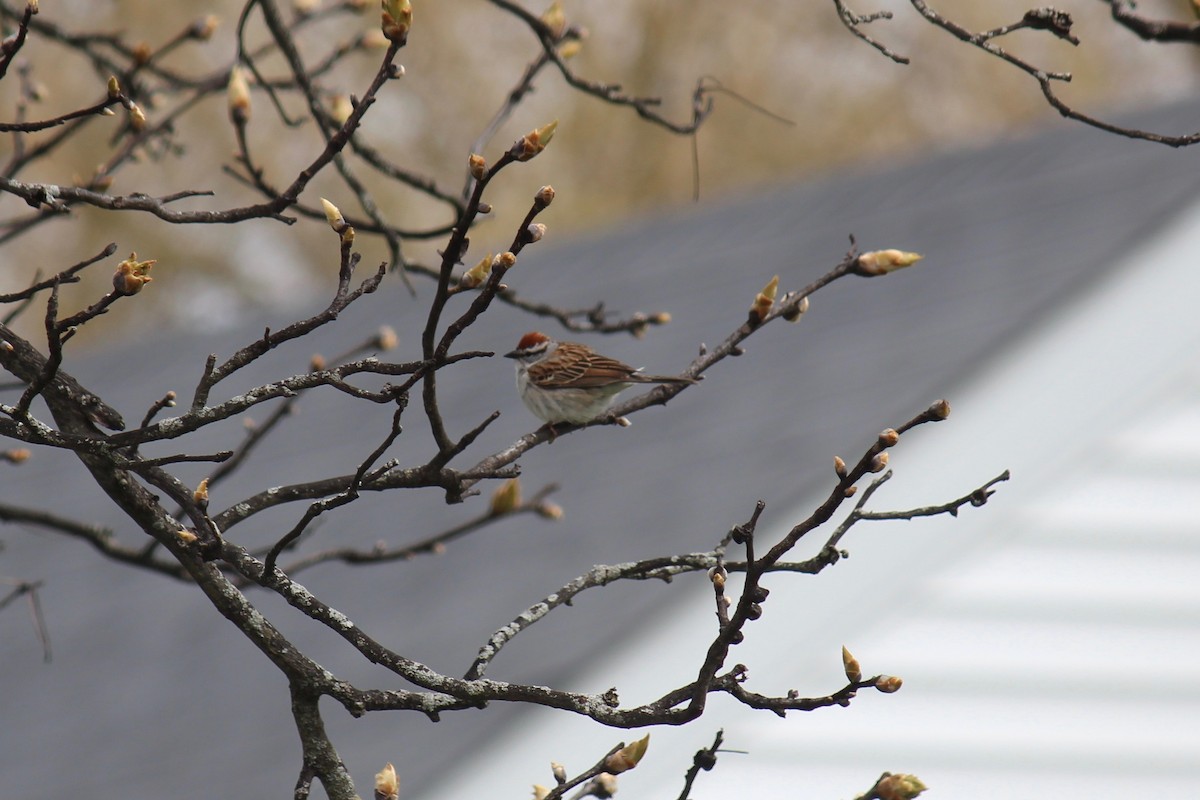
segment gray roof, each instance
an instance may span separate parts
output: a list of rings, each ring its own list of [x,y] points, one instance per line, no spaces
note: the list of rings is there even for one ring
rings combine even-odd
[[[988,359],[1149,237],[1196,194],[1196,178],[1182,166],[1196,155],[1122,140],[1063,123],[1051,134],[878,171],[844,175],[687,209],[572,243],[544,242],[531,249],[508,281],[527,295],[578,307],[602,299],[614,310],[670,311],[675,321],[644,339],[588,339],[607,352],[657,372],[680,369],[703,341],[714,343],[742,321],[753,294],[776,272],[785,290],[800,287],[838,261],[852,232],[864,248],[899,247],[928,255],[919,266],[876,281],[849,280],[818,294],[800,326],[774,324],[751,339],[746,357],[725,363],[668,407],[636,415],[632,429],[593,429],[566,437],[521,459],[527,492],[554,480],[567,517],[556,525],[525,516],[491,528],[433,558],[368,568],[320,567],[300,580],[393,648],[439,669],[461,674],[490,631],[592,565],[708,548],[761,497],[771,510],[789,508],[828,477],[831,454],[858,452],[882,428],[902,421],[987,367]],[[24,617],[2,615],[7,645],[0,657],[7,684],[0,772],[14,797],[59,797],[89,774],[89,794],[101,800],[151,794],[274,794],[293,779],[299,762],[282,680],[194,591],[104,560],[79,543],[42,533],[7,530],[4,574],[47,581],[43,597],[56,660],[45,667]],[[259,488],[351,470],[387,431],[388,409],[362,409],[331,390],[303,398],[298,415],[212,503],[218,509]],[[504,711],[454,713],[435,726],[414,715],[376,714],[354,722],[329,706],[330,728],[342,756],[363,786],[385,760],[396,762],[411,797],[429,778],[456,768],[482,743],[500,734]],[[671,587],[634,585],[581,598],[523,635],[492,666],[495,677],[561,684],[661,604]],[[76,376],[134,419],[169,388],[187,397],[208,352],[227,354],[262,329],[257,321],[245,331],[213,337],[144,334],[140,341],[69,364]],[[416,540],[477,514],[481,500],[448,509],[437,491],[368,496],[325,521],[310,547]],[[535,426],[513,391],[510,364],[497,357],[442,373],[443,408],[453,429],[463,432],[496,408],[504,413],[472,451],[485,455]],[[279,349],[253,376],[256,381],[302,369],[313,349],[332,355],[387,322],[401,334],[398,360],[414,357],[422,319],[421,307],[394,281],[312,341]],[[138,539],[69,458],[39,453],[35,461],[3,472],[0,503],[53,503],[59,512],[105,524],[132,540]],[[263,592],[251,597],[321,663],[354,682],[396,685]],[[501,306],[460,342],[462,346],[506,351],[525,329],[547,327]],[[239,542],[258,546],[292,525],[303,509],[286,507],[231,531]],[[392,454],[410,464],[429,454],[426,426],[415,403]],[[1190,110],[1173,108],[1143,123],[1169,129],[1198,127]],[[194,447],[217,450],[238,442],[241,429],[232,424]],[[472,237],[486,250],[488,230]],[[179,471],[194,483],[201,470]]]
[[[966,509],[956,518],[860,523],[839,544],[852,555],[816,580],[769,575],[770,601],[733,656],[748,667],[750,691],[822,695],[843,683],[840,647],[849,645],[867,672],[902,675],[904,691],[886,697],[863,691],[851,706],[774,718],[714,697],[701,721],[683,729],[655,729],[649,755],[634,773],[620,778],[623,795],[675,798],[681,783],[680,767],[721,727],[728,747],[749,755],[728,755],[693,789],[694,798],[740,797],[750,785],[756,800],[792,800],[800,782],[807,797],[856,795],[882,768],[917,773],[941,796],[1007,800],[1018,783],[1023,800],[1191,796],[1200,772],[1200,692],[1186,684],[1166,692],[1147,675],[1192,673],[1200,663],[1200,535],[1200,467],[1194,458],[1200,444],[1200,322],[1194,311],[1200,284],[1194,254],[1200,251],[1200,203],[1192,202],[1141,247],[1115,255],[1115,267],[1025,330],[952,394],[955,409],[949,423],[907,434],[890,453],[894,477],[870,499],[873,510],[914,508],[969,491],[1004,468],[1013,474],[985,509]],[[588,691],[616,685],[627,702],[653,698],[690,675],[712,637],[711,587],[694,580],[674,591],[669,609],[591,665],[576,680]],[[476,769],[441,780],[433,798],[517,796],[531,780],[545,780],[547,754],[573,768],[611,747],[615,733],[564,715],[529,715],[472,761]],[[759,524],[758,535],[769,542],[822,500],[829,482],[791,508],[775,505]],[[799,549],[811,554],[825,537],[820,531]]]

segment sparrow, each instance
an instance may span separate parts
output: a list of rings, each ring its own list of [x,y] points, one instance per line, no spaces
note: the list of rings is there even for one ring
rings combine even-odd
[[[615,359],[599,354],[587,345],[571,342],[558,342],[539,332],[529,332],[521,338],[516,348],[504,356],[516,360],[516,379],[518,391],[524,403],[535,416],[552,426],[557,423],[583,424],[596,419],[605,413],[619,393],[634,384],[695,384],[693,378],[647,375]]]

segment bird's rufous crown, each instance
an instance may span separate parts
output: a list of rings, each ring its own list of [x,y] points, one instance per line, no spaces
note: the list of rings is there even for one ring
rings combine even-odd
[[[519,351],[529,350],[549,342],[549,338],[541,332],[534,331],[524,334],[520,339],[516,349]]]

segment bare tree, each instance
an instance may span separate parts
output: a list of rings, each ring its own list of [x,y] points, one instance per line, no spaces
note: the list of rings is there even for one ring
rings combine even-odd
[[[1072,33],[1074,21],[1070,13],[1050,7],[1033,8],[1017,20],[984,30],[972,30],[933,8],[923,0],[910,0],[910,5],[928,23],[969,45],[1027,75],[1036,82],[1047,103],[1065,117],[1114,134],[1179,147],[1191,145],[1200,140],[1200,132],[1176,135],[1123,126],[1079,110],[1063,100],[1056,88],[1073,80],[1071,72],[1049,69],[1003,46],[1004,38],[1024,29],[1041,32],[1077,47],[1081,40]],[[1168,21],[1151,19],[1138,13],[1133,2],[1107,0],[1113,21],[1145,40],[1159,43],[1196,42],[1200,32],[1200,24],[1195,21]],[[909,64],[911,59],[886,45],[886,34],[874,37],[867,33],[865,26],[870,23],[893,20],[892,11],[879,11],[858,15],[841,0],[833,0],[841,19],[848,30],[896,63]]]
[[[861,689],[896,692],[901,680],[884,674],[864,675],[853,655],[843,652],[846,683],[821,696],[764,696],[744,687],[746,667],[730,660],[748,625],[770,608],[762,577],[777,572],[819,573],[840,559],[839,542],[860,521],[933,516],[984,504],[1006,473],[938,505],[888,512],[868,510],[873,493],[888,477],[888,453],[909,429],[947,419],[950,404],[942,400],[885,429],[848,462],[837,457],[824,500],[769,548],[755,538],[765,506],[761,501],[710,550],[595,568],[563,587],[546,587],[547,599],[498,627],[458,678],[397,652],[294,579],[317,564],[369,565],[421,556],[515,514],[558,514],[547,489],[521,498],[518,461],[527,452],[588,426],[624,424],[629,416],[694,390],[764,326],[804,315],[811,297],[843,277],[882,277],[921,258],[890,246],[861,252],[856,245],[806,286],[781,292],[777,277],[756,294],[749,288],[747,316],[678,373],[687,381],[651,388],[589,423],[546,425],[493,452],[480,452],[475,443],[497,414],[463,424],[442,414],[438,379],[468,361],[496,355],[459,347],[460,336],[499,303],[576,332],[643,334],[669,320],[668,314],[613,315],[601,304],[562,308],[505,283],[506,276],[546,230],[539,217],[555,199],[549,185],[536,190],[501,254],[470,254],[470,232],[491,209],[488,192],[550,146],[556,124],[548,120],[488,159],[492,137],[547,72],[568,86],[672,134],[694,136],[725,89],[708,78],[696,82],[687,113],[673,118],[660,101],[578,73],[568,60],[586,32],[568,22],[557,2],[540,15],[508,0],[490,3],[531,33],[535,55],[461,165],[462,189],[446,189],[418,165],[395,163],[374,146],[360,126],[402,71],[396,60],[412,32],[413,11],[407,0],[383,0],[381,26],[321,50],[300,46],[304,34],[365,10],[365,1],[296,2],[286,11],[277,0],[249,0],[237,20],[235,61],[188,74],[166,64],[168,54],[214,36],[215,19],[192,21],[156,48],[90,29],[83,21],[42,14],[33,0],[22,6],[0,1],[0,16],[14,27],[0,50],[0,79],[17,82],[19,100],[0,126],[12,149],[0,175],[0,190],[28,207],[0,222],[0,243],[11,242],[42,226],[68,223],[79,209],[148,214],[174,226],[238,225],[258,220],[330,226],[325,260],[337,264],[337,288],[323,311],[257,337],[226,359],[210,356],[188,398],[165,391],[138,420],[127,421],[106,399],[104,386],[84,386],[69,374],[68,345],[85,325],[146,295],[156,262],[133,255],[112,265],[117,244],[95,245],[82,260],[56,252],[50,274],[0,295],[0,364],[12,377],[0,408],[0,434],[14,443],[3,458],[17,465],[36,447],[67,450],[127,517],[132,529],[120,535],[48,509],[2,503],[0,517],[86,541],[108,558],[196,587],[286,678],[301,751],[295,795],[305,798],[316,780],[331,798],[355,797],[355,786],[325,729],[317,701],[329,696],[354,716],[382,710],[472,714],[492,700],[544,706],[620,729],[685,723],[700,718],[714,692],[776,714],[851,703]],[[700,571],[712,581],[716,631],[692,679],[644,705],[624,706],[615,691],[597,695],[491,679],[489,664],[518,635],[581,593],[623,581],[660,580]],[[392,425],[376,432],[378,445],[354,470],[241,497],[223,509],[209,507],[209,490],[229,480],[263,441],[284,428],[296,398],[322,388],[392,409]],[[356,350],[221,398],[224,381],[244,375],[275,347],[308,336],[369,296],[387,279],[419,284],[426,308],[419,360],[387,361],[394,333],[372,332]],[[316,522],[365,494],[436,486],[456,505],[497,483],[490,501],[473,519],[415,543],[371,549],[304,549]],[[143,159],[171,158],[186,116],[223,101],[236,136],[237,156],[222,170],[258,200],[228,207],[202,202],[212,192],[160,185],[120,194],[110,193],[113,177]],[[1068,14],[1035,8],[1013,24],[975,33],[915,0],[921,18],[1029,75],[1059,113],[1116,134],[1182,147],[1200,141],[1200,133],[1177,136],[1121,127],[1068,107],[1053,90],[1070,75],[1046,70],[998,46],[1000,38],[1025,27],[1075,43]],[[254,591],[272,593],[343,640],[345,647],[403,679],[411,690],[357,685],[328,671],[287,637],[252,601]],[[38,83],[21,54],[41,47],[63,47],[90,64],[95,101],[48,118],[30,118]],[[279,180],[247,135],[252,110],[281,134],[302,123],[319,132],[321,144]],[[575,776],[560,770],[542,797],[608,795],[612,775],[636,766],[646,747],[643,741],[618,745]],[[387,213],[370,186],[395,181],[419,194],[444,222],[419,228]],[[82,143],[105,153],[94,173],[69,186],[25,176],[51,167],[62,148]],[[1130,3],[1111,2],[1113,20],[1148,40],[1196,43],[1196,22],[1158,22],[1138,16]],[[188,437],[251,411],[270,410],[236,449],[203,453]],[[285,504],[307,504],[294,525],[257,545],[238,540],[238,524]],[[371,79],[348,97],[325,85],[335,67],[371,48],[380,55]],[[899,64],[908,60],[865,27],[891,18],[890,12],[856,13],[834,0],[835,11],[849,30]],[[113,288],[77,310],[63,308],[63,289],[109,264]],[[388,454],[414,414],[429,428],[435,447],[405,464]],[[862,798],[913,797],[923,788],[913,776],[884,774]],[[389,257],[361,276],[361,238],[385,242]],[[440,260],[429,265],[407,255],[406,244],[417,239],[439,241]],[[814,557],[796,558],[795,546],[841,514]],[[718,756],[720,735],[687,772],[681,798]],[[189,485],[172,470],[183,463],[212,465],[205,479]],[[25,595],[36,601],[39,583],[26,579],[0,601],[0,608]],[[41,318],[33,333],[17,332],[21,314]],[[313,196],[317,177],[324,180],[337,204]],[[254,24],[266,29],[266,43],[252,46],[247,31]],[[268,59],[286,68],[283,77],[270,77],[261,65]],[[375,788],[379,797],[394,791],[386,769]],[[97,123],[116,114],[120,128],[102,133]]]

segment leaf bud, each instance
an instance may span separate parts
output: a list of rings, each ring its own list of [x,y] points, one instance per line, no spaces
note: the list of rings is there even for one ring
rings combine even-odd
[[[726,584],[727,576],[727,572],[723,567],[718,565],[711,568],[708,572],[708,576],[714,587],[718,591],[723,591]]]
[[[128,108],[130,126],[134,131],[139,133],[145,129],[147,122],[146,116],[141,108],[137,103],[133,102]]]
[[[554,200],[556,193],[552,185],[543,185],[535,195],[535,202],[539,209],[543,209],[549,206]]]
[[[873,457],[869,470],[874,473],[882,472],[887,467],[889,459],[889,454],[885,451],[877,454]]]
[[[928,788],[915,776],[907,774],[891,774],[881,778],[874,787],[875,796],[882,800],[913,800]]]
[[[887,428],[880,433],[878,439],[879,444],[884,447],[893,447],[898,443],[900,436],[898,432],[891,428]]]
[[[395,330],[390,326],[385,325],[380,327],[375,338],[374,343],[375,347],[382,351],[388,351],[394,349],[398,344],[398,336]]]
[[[951,406],[947,400],[941,399],[934,403],[929,408],[929,412],[939,420],[943,420],[947,419],[951,411]]]
[[[558,119],[546,125],[536,129],[527,134],[515,143],[511,151],[516,160],[523,162],[528,161],[543,151],[552,139],[558,124]]]
[[[324,198],[321,198],[321,202],[324,213],[328,223],[335,233],[342,234],[349,227],[344,217],[336,205]]]
[[[471,176],[477,180],[481,180],[485,177],[487,170],[487,164],[485,158],[478,154],[472,153],[469,157],[469,168]]]
[[[564,515],[564,511],[561,506],[552,502],[546,501],[538,504],[535,508],[535,512],[543,518],[553,521],[557,521],[562,519]]]
[[[604,764],[605,771],[612,775],[620,774],[636,767],[647,751],[650,736],[648,734],[642,738],[624,746],[619,750],[606,757]]]
[[[236,125],[243,125],[250,118],[251,110],[251,97],[248,83],[243,70],[239,65],[234,65],[230,71],[227,86],[227,94],[228,112],[231,119]]]
[[[412,6],[410,0],[382,0],[381,31],[388,40],[401,45],[405,43],[412,24]]]
[[[193,500],[198,504],[202,505],[207,503],[209,498],[208,489],[208,478],[204,478],[199,483],[193,494]]]
[[[26,448],[13,448],[0,453],[0,460],[13,464],[20,464],[29,459],[31,455],[31,451]]]
[[[494,266],[498,266],[503,268],[506,270],[515,265],[517,258],[511,251],[505,251],[497,256],[495,260]]]
[[[847,470],[845,462],[840,456],[834,456],[834,466],[836,475],[841,478],[845,478],[847,474]]]
[[[787,322],[798,322],[802,316],[808,311],[810,304],[809,297],[806,295],[797,303],[788,306],[786,310],[780,314]]]
[[[153,55],[153,50],[147,42],[142,41],[135,44],[131,49],[131,56],[134,63],[138,66],[142,66],[149,63]]]
[[[774,303],[777,293],[779,281],[779,276],[775,275],[757,295],[749,313],[749,320],[752,326],[762,322],[770,311]]]
[[[875,688],[882,693],[894,693],[900,689],[903,683],[901,678],[894,676],[882,675],[876,681]]]
[[[554,0],[548,8],[541,15],[540,20],[546,27],[555,40],[559,39],[562,35],[566,27],[566,16],[562,5],[561,0]]]
[[[534,243],[539,241],[544,237],[546,230],[546,225],[542,223],[531,223],[526,229],[528,243]]]
[[[139,293],[144,285],[152,281],[149,273],[152,267],[156,264],[156,260],[137,261],[136,253],[131,253],[130,257],[119,264],[113,276],[113,287],[118,294],[129,296]]]
[[[218,17],[214,15],[209,15],[205,17],[197,20],[189,27],[188,34],[191,38],[203,41],[208,41],[214,34],[218,26],[220,21]]]
[[[862,680],[862,673],[860,665],[858,661],[844,645],[842,648],[842,657],[845,674],[848,680],[852,683],[857,683]]]
[[[480,285],[485,282],[490,274],[492,265],[494,259],[493,255],[489,253],[463,275],[459,282],[459,286],[464,289],[471,289]]]
[[[344,94],[337,94],[332,99],[330,105],[330,116],[334,121],[340,125],[344,125],[354,111],[354,105],[349,96]]]
[[[886,249],[861,254],[856,261],[854,270],[857,274],[868,277],[884,275],[902,268],[910,266],[923,258],[922,254],[894,249]]]
[[[592,780],[592,795],[600,800],[613,797],[617,791],[617,776],[607,773],[602,773]]]
[[[380,772],[375,775],[375,785],[374,794],[375,800],[399,800],[399,779],[393,764],[389,762]]]
[[[490,513],[494,516],[498,516],[512,512],[521,505],[521,488],[518,478],[511,478],[501,485],[491,496]]]

